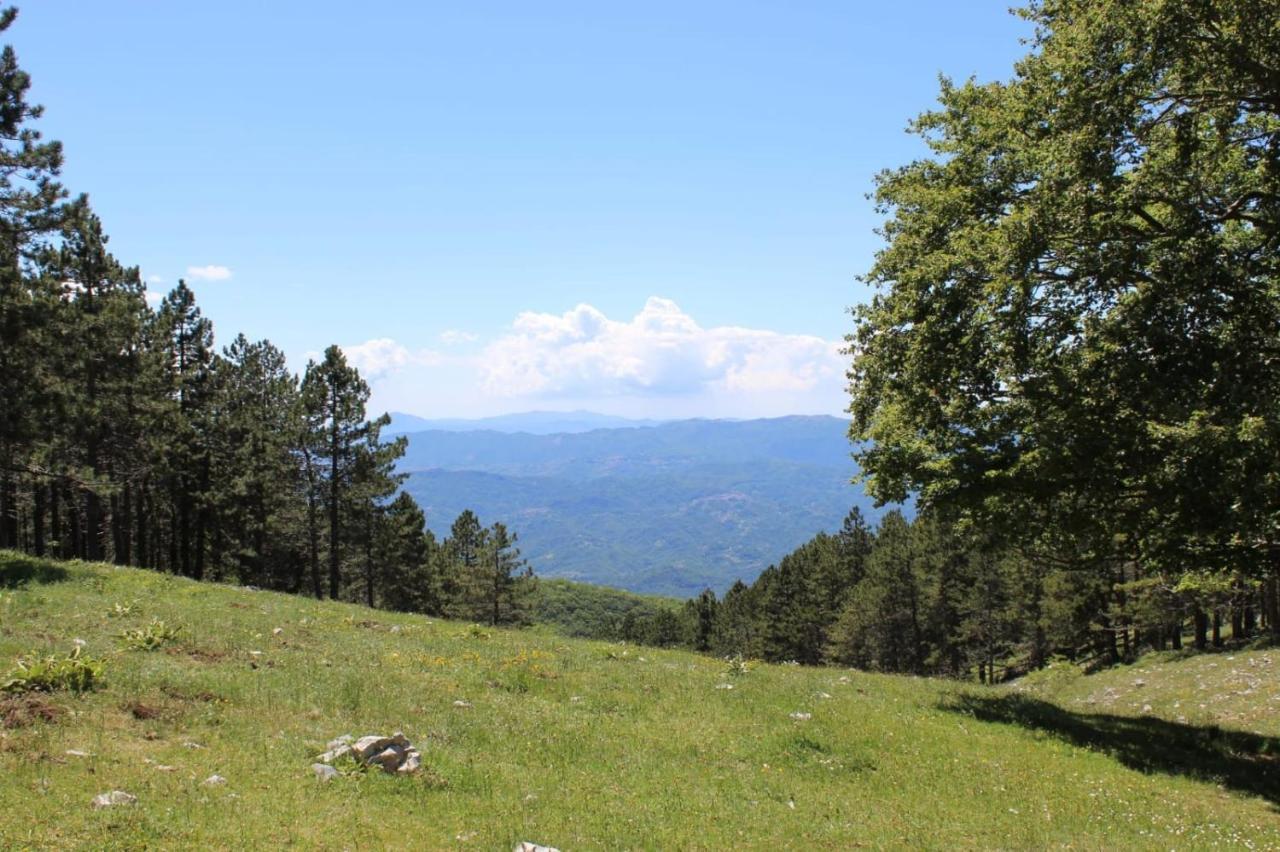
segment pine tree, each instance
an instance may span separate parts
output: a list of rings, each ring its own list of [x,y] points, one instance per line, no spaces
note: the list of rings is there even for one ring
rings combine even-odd
[[[531,597],[533,590],[533,572],[521,556],[515,533],[509,532],[504,524],[497,522],[490,527],[486,536],[481,570],[478,572],[484,583],[478,587],[484,596],[477,602],[477,610],[487,610],[487,620],[491,625],[527,623]]]
[[[343,584],[344,514],[356,476],[357,448],[367,439],[369,426],[365,419],[365,408],[370,390],[356,370],[348,365],[340,347],[332,345],[326,348],[322,362],[309,364],[303,379],[302,392],[304,407],[313,430],[307,437],[312,457],[313,478],[323,485],[323,501],[328,517],[328,594],[334,600],[340,596]]]
[[[380,574],[385,574],[386,567],[378,565],[373,554],[378,528],[382,522],[386,502],[396,491],[406,476],[394,473],[394,463],[404,452],[407,440],[401,436],[389,442],[381,441],[381,431],[389,422],[389,416],[385,414],[366,424],[364,439],[353,447],[354,458],[351,491],[348,497],[350,515],[355,529],[354,537],[358,539],[363,551],[363,570],[365,586],[365,603],[374,607]]]
[[[759,593],[755,586],[749,587],[739,579],[726,592],[717,609],[712,639],[712,650],[718,657],[741,656],[745,658],[758,658],[763,656],[757,598]]]
[[[831,651],[835,659],[850,664],[887,671],[922,672],[927,654],[922,627],[923,615],[919,577],[920,557],[917,542],[911,527],[900,512],[892,511],[884,516],[876,532],[876,546],[868,559],[866,575],[853,590],[833,630]]]
[[[483,553],[487,545],[487,533],[472,510],[464,510],[452,524],[449,536],[444,540],[441,579],[442,594],[445,614],[451,617],[484,620],[488,613],[478,609],[476,601],[483,600],[485,585],[480,566]]]
[[[204,573],[207,494],[210,478],[210,415],[213,333],[212,323],[203,316],[193,293],[182,280],[162,301],[156,321],[165,357],[165,369],[171,406],[168,415],[165,434],[165,465],[173,507],[170,564],[186,576],[202,580]]]
[[[220,529],[225,529],[227,551],[240,581],[266,587],[300,590],[305,558],[293,532],[303,491],[301,473],[294,456],[294,438],[300,433],[298,380],[288,369],[283,353],[268,341],[251,342],[241,333],[226,347],[217,365],[218,425],[214,477],[218,492],[213,496]]]
[[[374,549],[375,558],[380,574],[381,604],[391,610],[439,614],[439,593],[435,573],[438,547],[434,536],[426,527],[425,514],[408,492],[400,492],[382,512]]]
[[[45,142],[30,124],[42,114],[42,108],[26,102],[30,76],[19,67],[14,49],[7,45],[0,54],[0,401],[0,542],[0,548],[19,545],[18,488],[20,477],[46,478],[47,472],[31,464],[29,454],[46,429],[51,367],[56,364],[66,340],[45,334],[57,302],[56,283],[45,277],[31,274],[30,261],[42,252],[61,222],[64,191],[56,179],[62,164],[62,150],[58,142]],[[17,16],[16,8],[0,11],[0,32],[7,31]]]

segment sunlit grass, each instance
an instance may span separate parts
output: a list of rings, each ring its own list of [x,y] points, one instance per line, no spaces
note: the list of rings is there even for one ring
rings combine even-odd
[[[1018,716],[1000,703],[1009,693],[927,680],[785,666],[756,665],[731,678],[724,662],[692,654],[564,639],[546,633],[506,631],[186,581],[142,571],[79,563],[34,565],[0,554],[0,669],[29,652],[68,651],[78,637],[105,666],[103,687],[79,697],[55,692],[59,718],[0,730],[0,848],[54,848],[510,848],[523,839],[571,850],[643,848],[1201,848],[1216,845],[1280,846],[1276,794],[1180,773],[1174,765],[1137,772],[1108,747],[1109,728],[1100,743],[1084,743],[1062,719]],[[389,733],[402,729],[422,751],[426,771],[414,779],[368,774],[320,785],[308,767],[327,742],[339,734]],[[159,621],[179,632],[153,651],[126,650],[118,637]],[[92,797],[117,788],[139,797],[135,806],[93,810]],[[1275,715],[1259,722],[1259,732],[1273,733]],[[215,772],[226,785],[202,785]],[[1154,662],[1147,683],[1161,677]]]

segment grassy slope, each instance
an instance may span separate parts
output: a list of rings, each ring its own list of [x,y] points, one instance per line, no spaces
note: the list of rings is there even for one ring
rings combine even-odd
[[[722,690],[724,664],[691,654],[630,648],[517,632],[476,633],[464,625],[192,582],[140,571],[71,562],[23,583],[21,560],[0,553],[0,668],[24,651],[66,649],[75,637],[108,663],[106,687],[85,697],[54,696],[66,713],[56,722],[0,731],[0,847],[148,847],[507,848],[526,838],[565,849],[780,847],[1192,848],[1239,843],[1280,847],[1279,795],[1230,780],[1221,785],[1163,771],[1135,772],[1118,756],[1081,747],[1032,719],[1030,729],[998,718],[1005,701],[1040,702],[1008,693],[925,680],[764,665]],[[320,785],[309,774],[311,759],[332,736],[399,730],[421,746],[431,773],[415,780],[371,775]],[[156,617],[185,626],[183,641],[168,652],[117,651],[116,633]],[[136,807],[93,811],[89,799],[112,788],[138,795]],[[160,715],[140,721],[127,707],[138,701]],[[200,781],[216,771],[230,780],[224,787],[202,787]],[[132,607],[125,618],[107,615],[117,602]],[[89,759],[67,757],[68,748],[93,752]],[[795,710],[813,714],[808,722],[788,718]]]
[[[1112,668],[1087,677],[1074,667],[1056,664],[1023,680],[1016,687],[1021,693],[1050,699],[1067,709],[1098,714],[1145,715],[1144,708],[1151,708],[1149,713],[1173,722],[1197,727],[1216,726],[1254,732],[1271,737],[1280,737],[1280,648],[1247,650],[1222,650],[1214,653],[1170,652],[1148,654],[1134,664]]]

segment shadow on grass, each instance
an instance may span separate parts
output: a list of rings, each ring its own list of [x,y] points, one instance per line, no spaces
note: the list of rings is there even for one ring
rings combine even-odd
[[[942,709],[969,715],[982,721],[999,722],[1048,733],[1074,744],[1105,753],[1127,766],[1142,772],[1181,775],[1261,797],[1280,808],[1280,739],[1210,726],[1201,727],[1150,717],[1131,717],[1070,711],[1048,702],[1021,695],[984,696],[965,693],[943,701]]]
[[[0,553],[0,588],[14,589],[23,587],[32,582],[40,584],[59,582],[67,579],[69,575],[65,569],[41,559],[16,554]]]

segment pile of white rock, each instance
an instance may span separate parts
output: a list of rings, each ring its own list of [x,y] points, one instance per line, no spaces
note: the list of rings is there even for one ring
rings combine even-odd
[[[380,768],[390,774],[411,774],[419,771],[421,764],[421,754],[400,731],[390,736],[369,735],[356,739],[350,735],[344,735],[328,743],[326,752],[319,756],[312,769],[320,780],[329,780],[340,774],[334,767],[333,763],[349,758],[361,765]]]

